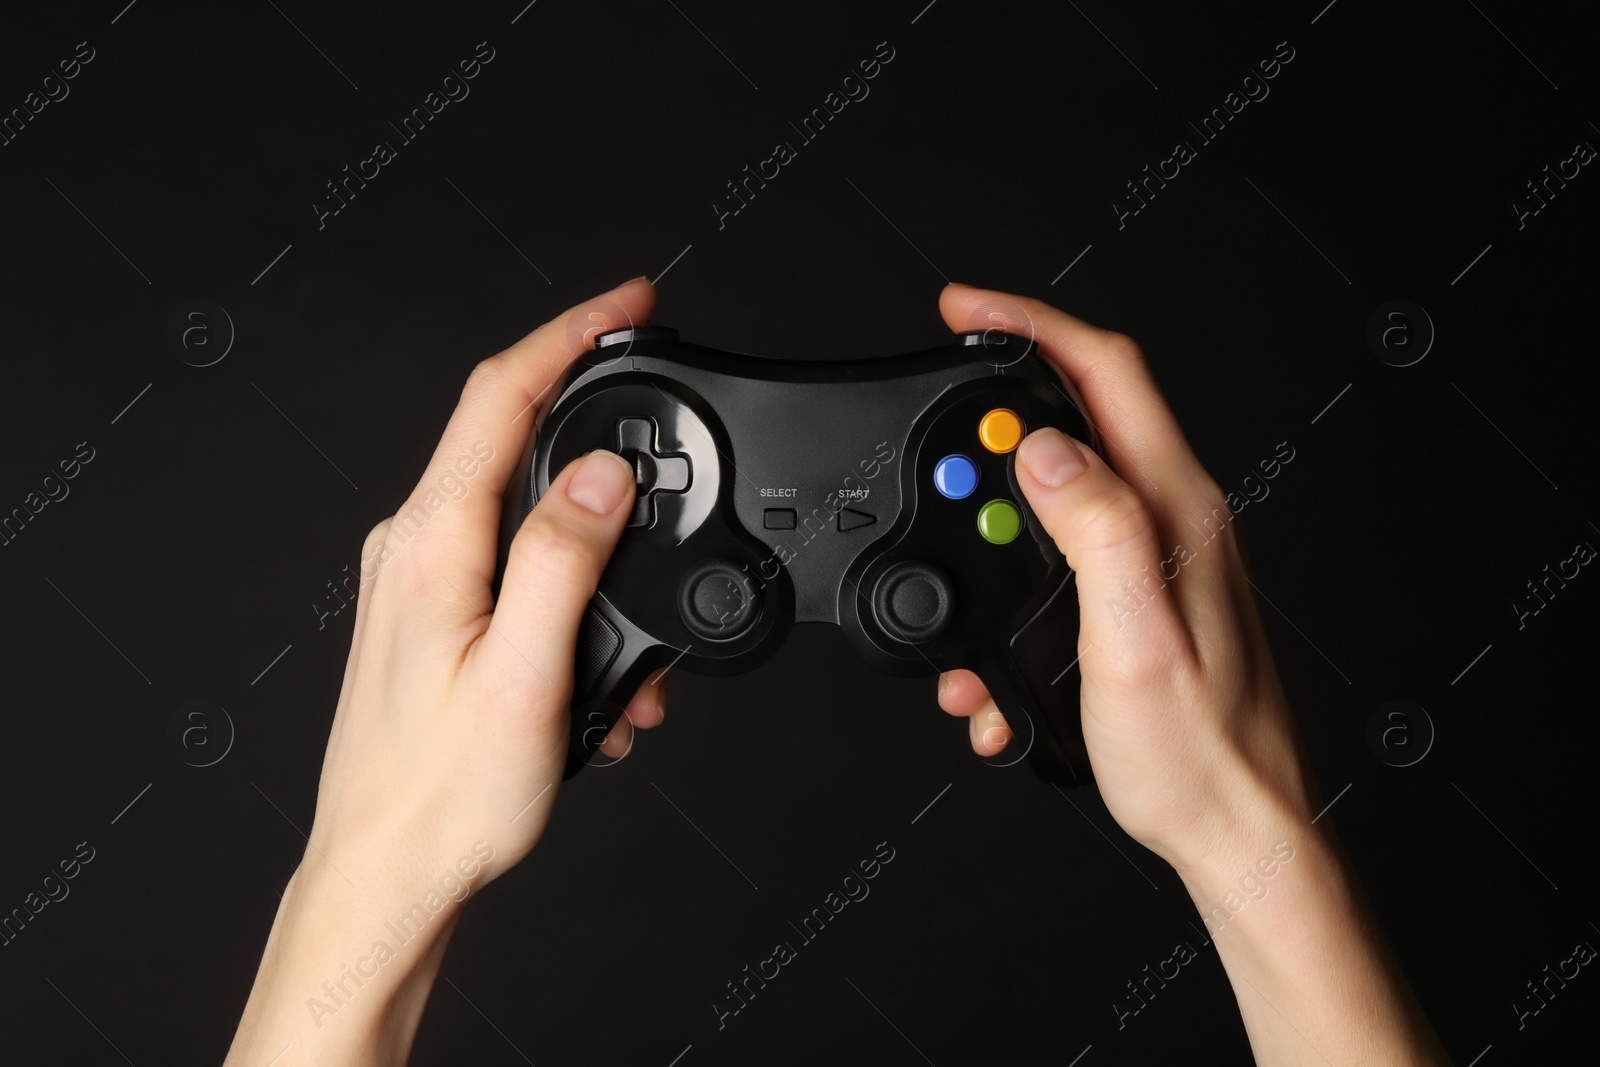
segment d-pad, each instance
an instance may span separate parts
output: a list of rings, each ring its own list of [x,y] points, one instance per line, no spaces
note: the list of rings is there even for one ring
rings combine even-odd
[[[662,492],[681,493],[690,488],[691,466],[687,455],[680,453],[664,453],[659,450],[659,433],[654,419],[641,416],[621,418],[617,423],[618,452],[634,469],[636,481],[636,498],[632,514],[627,525],[631,527],[653,527],[656,518],[655,495]]]

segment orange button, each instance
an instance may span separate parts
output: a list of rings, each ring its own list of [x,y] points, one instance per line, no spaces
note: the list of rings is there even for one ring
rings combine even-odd
[[[1016,413],[1004,408],[990,410],[982,419],[979,428],[979,437],[981,442],[989,451],[1002,454],[1010,452],[1017,448],[1024,434],[1022,421]]]

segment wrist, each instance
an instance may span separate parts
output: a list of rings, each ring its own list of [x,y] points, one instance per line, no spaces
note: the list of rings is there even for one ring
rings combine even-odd
[[[1226,836],[1215,839],[1187,854],[1188,858],[1173,865],[1203,919],[1207,937],[1214,939],[1225,930],[1235,930],[1236,940],[1248,936],[1240,931],[1264,929],[1269,925],[1268,913],[1308,907],[1312,897],[1328,900],[1344,900],[1348,883],[1341,861],[1318,829],[1302,818],[1264,811]]]
[[[1219,746],[1207,764],[1206,786],[1198,794],[1208,797],[1182,831],[1169,839],[1163,853],[1183,881],[1213,938],[1246,912],[1253,920],[1239,924],[1261,930],[1267,912],[1310,905],[1313,899],[1331,908],[1348,906],[1352,881],[1337,850],[1314,820],[1312,796],[1292,743],[1274,749],[1277,759],[1252,759],[1242,751]]]
[[[1307,818],[1262,824],[1260,837],[1211,853],[1202,864],[1179,870],[1239,999],[1246,1027],[1259,1062],[1345,1062],[1397,1067],[1448,1062],[1373,919],[1354,876],[1334,842]],[[1307,1045],[1319,1055],[1308,1061]]]
[[[318,1030],[326,1030],[336,1020],[350,1019],[351,1029],[364,1030],[380,1039],[402,1033],[407,1046],[420,1018],[421,1011],[460,913],[460,903],[419,891],[407,897],[391,890],[372,892],[347,884],[341,876],[313,860],[320,869],[308,882],[304,900],[300,900],[299,932],[325,975],[305,972],[303,1002],[307,1020]]]
[[[1220,742],[1206,750],[1176,791],[1185,799],[1162,820],[1163,832],[1151,835],[1150,846],[1187,879],[1214,886],[1216,879],[1232,877],[1236,868],[1270,856],[1272,846],[1281,841],[1299,842],[1311,834],[1312,801],[1298,762],[1291,754],[1271,761],[1271,767],[1262,768],[1246,754]]]
[[[407,895],[353,863],[335,865],[312,849],[291,878],[285,890],[229,1063],[270,1059],[291,1044],[302,1063],[374,1064],[404,1062],[460,911],[461,902],[442,897],[437,911],[430,910],[426,886]]]

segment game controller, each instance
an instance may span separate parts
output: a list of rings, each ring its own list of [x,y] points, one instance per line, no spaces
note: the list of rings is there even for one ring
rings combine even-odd
[[[1053,370],[1027,339],[994,331],[961,335],[949,346],[892,358],[855,361],[794,361],[737,355],[681,342],[671,328],[639,326],[604,332],[573,366],[526,452],[505,511],[500,560],[525,517],[567,463],[594,449],[615,450],[634,467],[636,502],[578,632],[568,778],[590,761],[636,689],[659,667],[717,676],[746,672],[773,655],[795,623],[834,624],[869,665],[894,675],[926,675],[966,667],[981,676],[1012,730],[1012,742],[989,762],[1008,765],[1026,757],[1046,781],[1079,785],[1091,780],[1078,712],[1077,603],[1071,569],[1020,493],[1014,469],[1016,449],[1028,431],[1049,425],[1092,445],[1089,428]]]

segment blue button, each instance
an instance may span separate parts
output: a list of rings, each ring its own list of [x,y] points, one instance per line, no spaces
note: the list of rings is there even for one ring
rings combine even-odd
[[[941,459],[936,465],[934,471],[935,486],[942,495],[950,499],[962,499],[972,494],[978,483],[978,471],[974,463],[964,455],[954,454]]]

